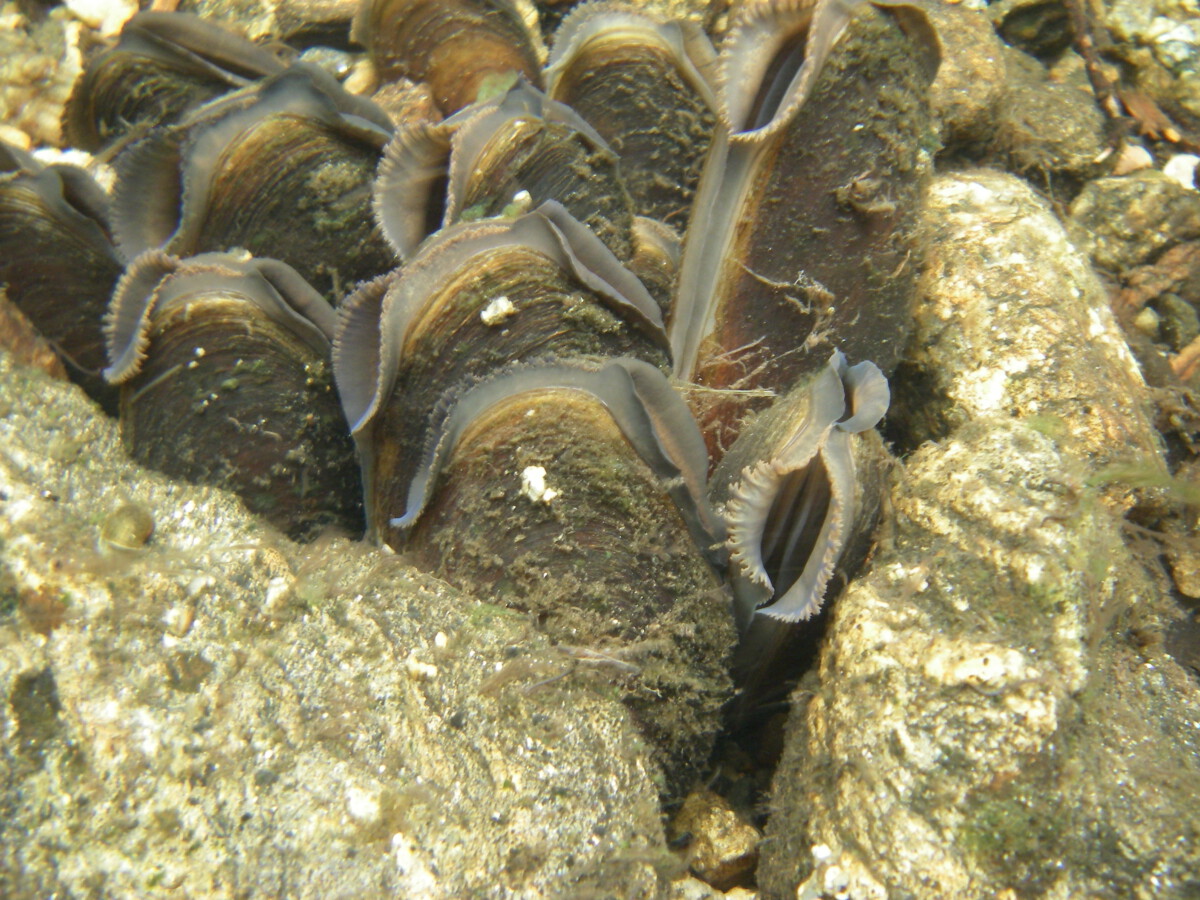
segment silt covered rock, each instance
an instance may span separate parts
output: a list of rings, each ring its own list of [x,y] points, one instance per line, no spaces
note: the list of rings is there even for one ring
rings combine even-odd
[[[909,382],[923,386],[893,411],[905,441],[923,444],[897,469],[892,496],[894,517],[869,571],[836,604],[819,672],[797,694],[785,753],[777,775],[759,880],[765,897],[977,898],[1037,896],[1186,897],[1200,889],[1199,817],[1191,800],[1200,790],[1200,690],[1163,649],[1162,633],[1177,612],[1125,545],[1119,517],[1135,494],[1112,480],[1116,461],[1145,473],[1164,470],[1144,408],[1146,394],[1093,275],[1047,208],[1025,185],[1007,175],[981,172],[942,176],[932,185],[927,213],[930,242]]]
[[[0,895],[13,898],[77,895],[157,897],[372,897],[661,896],[679,866],[664,846],[654,766],[613,685],[628,667],[610,659],[569,656],[537,633],[527,617],[459,594],[376,549],[334,535],[299,547],[246,513],[231,494],[178,484],[133,466],[122,453],[115,428],[76,389],[0,356],[0,773]]]

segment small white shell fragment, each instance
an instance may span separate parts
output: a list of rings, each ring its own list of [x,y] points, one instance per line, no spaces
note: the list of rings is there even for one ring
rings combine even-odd
[[[391,848],[394,854],[400,888],[406,896],[432,897],[440,893],[437,877],[424,860],[418,846],[405,834],[398,832],[391,837]]]
[[[524,469],[521,474],[522,485],[521,490],[524,495],[533,502],[540,502],[548,504],[559,496],[559,492],[546,484],[546,469],[541,466],[529,466]]]
[[[522,211],[528,211],[532,206],[532,198],[529,191],[523,189],[514,193],[511,201],[512,205]]]
[[[265,606],[269,608],[277,607],[291,595],[291,584],[289,580],[282,577],[277,576],[270,579],[267,588],[264,600]]]
[[[1196,190],[1195,177],[1196,168],[1200,161],[1200,157],[1192,154],[1179,154],[1170,158],[1163,166],[1163,173],[1187,189]]]
[[[516,314],[516,307],[504,294],[491,300],[488,304],[480,313],[480,318],[485,325],[492,326],[499,324]]]
[[[448,643],[447,635],[443,632],[440,631],[435,634],[434,641],[434,646],[440,649],[446,647]]]
[[[967,686],[994,691],[1002,690],[1018,682],[1025,681],[1038,676],[1038,671],[1026,663],[1025,656],[1015,649],[988,643],[955,642],[942,640],[935,643],[928,652],[924,669],[925,675],[940,684],[951,686]]]

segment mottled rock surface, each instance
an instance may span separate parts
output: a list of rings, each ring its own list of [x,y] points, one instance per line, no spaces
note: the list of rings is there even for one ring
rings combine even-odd
[[[978,144],[990,139],[995,129],[995,109],[1005,95],[1007,84],[1005,76],[1005,49],[984,12],[955,4],[929,4],[926,11],[939,45],[941,60],[936,78],[931,88],[931,105],[940,127],[943,143],[949,146]]]
[[[759,881],[765,897],[935,898],[1054,897],[1193,897],[1200,891],[1200,809],[1200,689],[1162,648],[1163,626],[1179,614],[1129,553],[1113,510],[1130,503],[1130,491],[1100,475],[1119,460],[1147,472],[1163,469],[1144,407],[1146,394],[1094,277],[1045,204],[1022,182],[996,172],[941,176],[930,191],[931,248],[920,300],[913,384],[921,381],[933,410],[921,426],[937,439],[912,452],[894,476],[894,520],[870,569],[836,604],[818,676],[796,693],[788,741],[776,780]]]
[[[0,139],[28,146],[28,143],[56,145],[60,138],[60,116],[73,80],[81,72],[82,64],[78,43],[82,25],[72,17],[64,7],[51,8],[32,21],[27,18],[18,3],[0,3]]]
[[[1164,251],[1181,243],[1200,237],[1200,193],[1185,188],[1158,170],[1143,170],[1124,176],[1097,179],[1087,184],[1070,207],[1069,218],[1072,240],[1089,254],[1096,265],[1103,269],[1116,273],[1151,261]]]
[[[459,595],[378,551],[337,536],[303,547],[290,543],[249,515],[227,493],[179,485],[131,465],[120,448],[115,428],[73,387],[0,356],[0,896],[13,899],[58,896],[140,897],[446,897],[660,896],[680,866],[664,847],[654,774],[603,661],[580,662],[553,650],[522,615]],[[131,504],[151,514],[154,532],[141,550],[121,550],[102,540],[114,515],[127,518]]]
[[[1134,84],[1159,104],[1185,127],[1193,131],[1200,127],[1200,11],[1192,0],[1104,0],[1102,5],[1106,25],[1116,43],[1116,52],[1133,74]]]

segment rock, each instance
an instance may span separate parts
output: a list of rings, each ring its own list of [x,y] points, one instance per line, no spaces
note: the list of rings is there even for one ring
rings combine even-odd
[[[1042,82],[1012,85],[998,107],[995,140],[998,150],[1004,155],[1011,170],[1040,174],[1052,172],[1083,176],[1095,170],[1107,145],[1104,136],[1104,119],[1092,96],[1071,85]]]
[[[761,837],[757,829],[739,815],[723,797],[709,790],[700,790],[688,795],[672,823],[675,835],[691,837],[688,847],[689,864],[692,871],[706,882],[719,890],[726,890],[749,880],[758,859],[758,843]]]
[[[350,0],[302,0],[283,4],[273,3],[266,0],[179,0],[176,7],[179,11],[193,13],[203,18],[221,22],[240,31],[253,40],[284,40],[307,34],[324,32],[335,35],[339,29],[347,29],[358,4]]]
[[[989,171],[940,176],[929,191],[930,248],[914,343],[921,385],[933,412],[903,427],[910,440],[929,438],[895,472],[892,522],[868,571],[835,604],[813,693],[796,693],[784,755],[777,772],[759,876],[763,897],[978,898],[1037,896],[1191,897],[1200,889],[1200,809],[1200,688],[1164,649],[1163,634],[1182,615],[1125,546],[1118,516],[1134,492],[1099,476],[1123,457],[1145,472],[1165,471],[1145,409],[1147,396],[1094,278],[1045,204],[1017,179]],[[892,416],[916,414],[915,391]]]
[[[1073,240],[1090,255],[1094,264],[1113,273],[1120,273],[1129,268],[1147,263],[1170,247],[1200,237],[1200,192],[1184,188],[1176,181],[1156,170],[1144,170],[1118,177],[1100,178],[1088,183],[1070,207],[1068,226]]]
[[[1200,128],[1200,21],[1195,4],[1185,0],[1104,0],[1105,24],[1115,44],[1113,51],[1131,71],[1136,88],[1150,97],[1185,128],[1193,132]]]
[[[1023,181],[998,172],[978,171],[939,177],[928,192],[925,272],[915,315],[918,338],[913,341],[889,416],[906,448],[944,438],[969,420],[990,416],[1019,418],[1071,444],[1070,451],[1086,459],[1094,471],[1132,457],[1156,460],[1159,449],[1148,415],[1149,401],[1137,366],[1109,309],[1107,296],[1084,258],[1072,246],[1053,212]]]
[[[997,36],[988,18],[983,12],[956,5],[937,3],[923,7],[934,29],[941,51],[941,61],[936,78],[931,88],[931,104],[941,129],[943,143],[948,146],[980,144],[990,139],[995,128],[994,111],[1004,94],[1007,85],[1004,47]]]
[[[16,3],[1,3],[0,8],[0,122],[28,136],[32,144],[57,144],[60,139],[60,122],[64,105],[72,84],[82,67],[79,47],[80,23],[73,21],[65,7],[53,8],[43,16],[32,20],[22,13]]]
[[[116,429],[76,388],[0,356],[0,770],[0,896],[17,899],[53,896],[220,897],[232,896],[361,897],[663,896],[680,865],[664,845],[653,766],[603,666],[586,666],[553,649],[524,616],[459,594],[376,550],[334,535],[303,547],[285,540],[219,490],[181,485],[133,466],[121,451]],[[131,505],[138,510],[135,541],[98,540]]]

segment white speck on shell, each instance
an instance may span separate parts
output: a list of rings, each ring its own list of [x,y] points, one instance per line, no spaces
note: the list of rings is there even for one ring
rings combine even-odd
[[[517,208],[520,212],[526,212],[532,208],[533,202],[532,197],[528,190],[523,189],[514,193],[511,202],[513,206]]]
[[[550,503],[559,496],[559,492],[546,484],[546,469],[541,466],[528,466],[521,472],[521,491],[532,502]]]
[[[507,296],[501,295],[491,300],[488,304],[480,313],[480,318],[485,325],[492,326],[500,324],[515,315],[517,311],[515,306]]]

